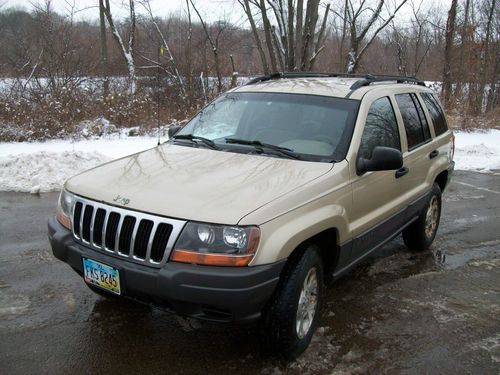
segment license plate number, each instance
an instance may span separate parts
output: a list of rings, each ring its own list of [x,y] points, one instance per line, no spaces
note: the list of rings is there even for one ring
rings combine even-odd
[[[83,258],[84,278],[85,282],[92,285],[96,286],[111,292],[119,295],[121,294],[120,285],[119,273],[117,269],[93,260],[85,258]]]

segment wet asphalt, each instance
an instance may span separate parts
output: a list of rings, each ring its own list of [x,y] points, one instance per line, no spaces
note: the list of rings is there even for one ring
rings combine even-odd
[[[257,325],[226,325],[181,318],[171,314],[127,301],[105,299],[94,294],[68,266],[53,257],[47,240],[46,223],[49,216],[53,215],[58,193],[35,195],[0,192],[0,373],[7,374],[359,374],[500,374],[500,176],[468,172],[456,172],[453,181],[444,194],[441,226],[431,251],[420,253],[408,252],[399,236],[375,255],[327,288],[320,326],[309,349],[295,362],[287,362],[270,356],[260,343]]]

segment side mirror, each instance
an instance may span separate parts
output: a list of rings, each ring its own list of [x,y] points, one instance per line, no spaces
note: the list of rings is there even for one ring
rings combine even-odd
[[[177,125],[173,126],[170,126],[168,129],[168,133],[169,139],[173,137],[182,127],[183,126]]]
[[[367,159],[360,157],[358,158],[356,166],[357,166],[357,174],[361,175],[366,172],[371,171],[395,170],[399,169],[403,166],[403,162],[402,153],[398,150],[393,148],[378,146],[373,150],[371,159]]]

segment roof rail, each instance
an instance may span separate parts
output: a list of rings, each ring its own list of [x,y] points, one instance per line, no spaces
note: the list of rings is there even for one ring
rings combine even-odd
[[[425,83],[415,77],[398,76],[380,75],[372,76],[374,75],[367,75],[365,79],[358,80],[351,86],[351,90],[355,90],[362,87],[367,86],[373,83],[380,82],[396,81],[398,83],[409,83],[418,85],[425,86]]]
[[[368,86],[373,83],[395,81],[398,83],[410,83],[422,86],[425,86],[425,83],[415,77],[383,75],[360,74],[338,73],[329,73],[307,72],[278,72],[268,75],[260,76],[250,80],[246,85],[251,85],[256,83],[279,79],[292,78],[320,78],[322,77],[327,78],[331,77],[356,78],[360,78],[350,88],[351,90],[355,90],[361,87]]]
[[[279,72],[273,73],[269,75],[260,76],[253,79],[246,83],[246,85],[249,85],[261,82],[278,79],[293,78],[318,78],[325,77],[323,78],[334,77],[359,78],[368,78],[368,75],[351,74],[345,73],[333,73],[311,72]]]

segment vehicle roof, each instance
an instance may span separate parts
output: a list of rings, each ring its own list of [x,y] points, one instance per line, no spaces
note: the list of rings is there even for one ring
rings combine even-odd
[[[363,78],[359,77],[285,77],[265,80],[241,86],[233,90],[233,92],[264,92],[287,93],[327,96],[360,100],[367,92],[375,90],[393,91],[394,93],[404,91],[429,91],[431,90],[421,85],[410,83],[397,83],[396,78],[390,80],[378,82],[373,82],[365,86],[353,89],[352,86]]]

